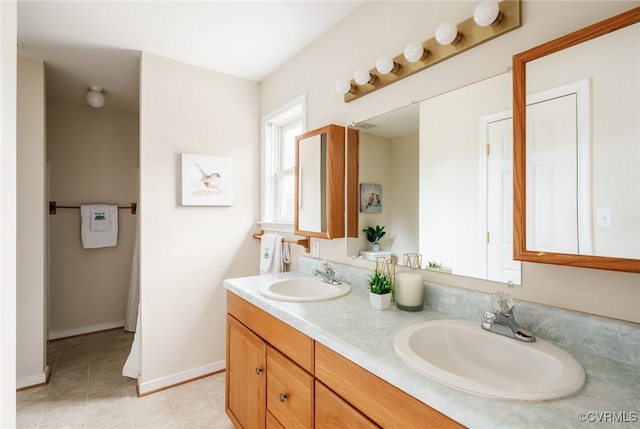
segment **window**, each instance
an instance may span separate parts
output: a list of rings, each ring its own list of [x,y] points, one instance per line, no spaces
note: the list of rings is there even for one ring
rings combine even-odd
[[[305,99],[302,95],[263,119],[263,166],[262,209],[262,223],[276,224],[268,229],[277,229],[277,225],[288,224],[293,224],[294,216],[294,202],[295,184],[294,180],[295,154],[295,137],[304,132],[304,115]]]

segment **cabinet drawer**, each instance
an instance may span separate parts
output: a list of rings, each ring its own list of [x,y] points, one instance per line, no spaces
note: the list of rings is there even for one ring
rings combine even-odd
[[[328,388],[318,381],[315,381],[315,423],[316,429],[330,428],[337,429],[375,429],[379,427],[347,402]]]
[[[383,380],[323,345],[316,342],[315,351],[315,377],[380,426],[384,427],[407,428],[419,427],[440,428],[462,428],[463,426],[401,390]]]
[[[270,344],[282,352],[308,372],[313,374],[314,368],[314,341],[309,337],[287,324],[274,317],[231,292],[227,291],[227,311],[242,323]]]
[[[285,427],[281,425],[275,417],[268,411],[266,411],[266,429],[286,429]]]
[[[313,402],[314,398],[314,378],[270,345],[267,349],[267,410],[285,427],[289,429],[300,428],[313,428],[314,416]]]

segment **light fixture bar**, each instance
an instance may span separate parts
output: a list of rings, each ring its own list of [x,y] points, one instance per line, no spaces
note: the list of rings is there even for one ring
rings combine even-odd
[[[392,59],[400,66],[396,73],[382,74],[375,68],[370,70],[371,77],[375,77],[372,83],[358,85],[355,80],[351,80],[352,87],[351,92],[344,93],[344,102],[350,102],[434,65],[465,51],[518,28],[522,26],[521,11],[521,0],[503,0],[499,5],[500,12],[505,16],[499,24],[482,27],[477,25],[472,17],[462,22],[457,25],[458,30],[462,35],[461,41],[455,45],[440,45],[434,37],[422,43],[425,50],[429,52],[428,56],[421,61],[413,62],[408,62],[402,53]]]

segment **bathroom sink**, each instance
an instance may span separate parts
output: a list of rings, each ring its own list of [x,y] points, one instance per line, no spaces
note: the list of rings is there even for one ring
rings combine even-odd
[[[299,302],[327,300],[345,295],[350,292],[351,286],[343,282],[337,285],[326,283],[315,277],[295,277],[275,281],[260,288],[260,293],[268,298],[285,301],[295,301]]]
[[[479,322],[463,320],[436,320],[411,325],[397,332],[394,341],[396,351],[407,364],[428,377],[457,389],[479,395],[510,400],[533,401],[556,399],[571,395],[581,389],[585,381],[585,373],[579,362],[564,350],[542,339],[527,343],[483,330]]]

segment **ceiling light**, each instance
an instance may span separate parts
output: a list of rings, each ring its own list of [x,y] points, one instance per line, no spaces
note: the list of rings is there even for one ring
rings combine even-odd
[[[99,86],[91,85],[86,95],[86,101],[90,106],[95,108],[99,108],[103,107],[105,102],[105,98],[103,93],[103,89]]]
[[[483,1],[475,8],[473,16],[474,22],[478,25],[482,27],[490,26],[498,21],[501,14],[498,3],[495,1]]]

